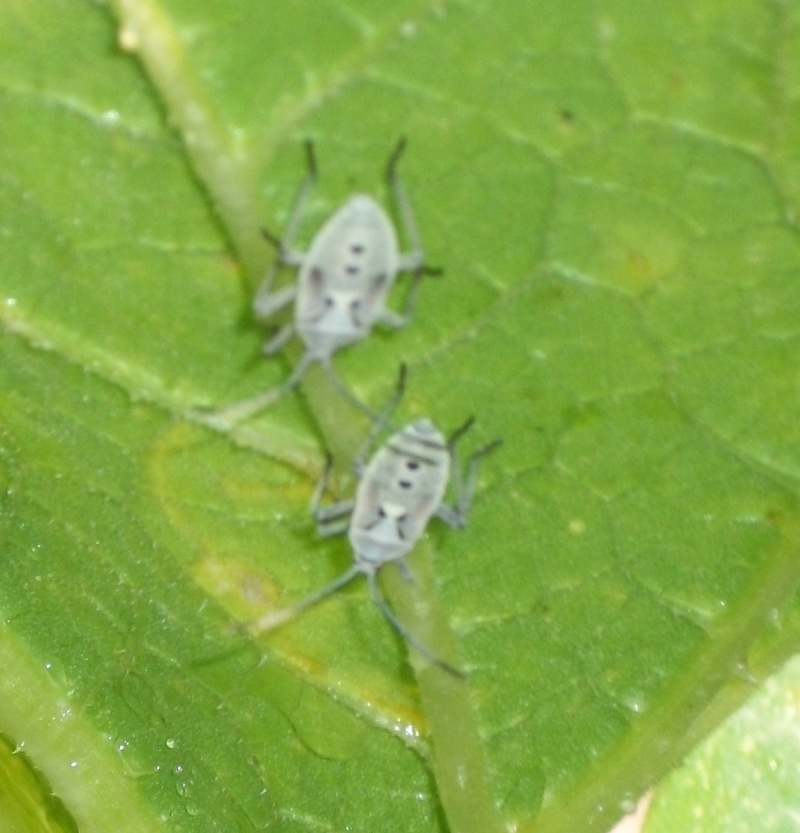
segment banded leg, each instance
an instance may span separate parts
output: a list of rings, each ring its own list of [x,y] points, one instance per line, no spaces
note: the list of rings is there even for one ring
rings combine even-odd
[[[293,244],[309,198],[316,184],[317,178],[317,165],[311,140],[306,140],[305,145],[308,173],[295,198],[283,235],[279,238],[266,229],[262,228],[262,234],[277,250],[277,259],[265,276],[257,290],[253,302],[253,311],[257,320],[263,320],[278,308],[272,298],[285,290],[273,294],[272,287],[277,271],[283,266],[300,267],[306,254],[293,248]]]
[[[326,456],[326,463],[325,468],[315,488],[310,505],[310,512],[317,526],[318,534],[322,537],[332,537],[347,531],[354,506],[354,500],[339,501],[326,507],[322,507],[322,501],[327,489],[333,465],[333,459],[329,451]]]
[[[289,377],[279,385],[253,397],[218,410],[217,414],[218,418],[225,422],[234,423],[244,420],[273,405],[286,393],[298,384],[314,359],[306,353],[302,358]]]
[[[376,572],[370,572],[366,574],[372,599],[388,621],[402,638],[429,661],[459,679],[465,679],[465,674],[439,657],[429,648],[410,632],[400,621],[387,603],[378,586]]]
[[[502,440],[498,438],[479,448],[469,457],[466,467],[466,474],[456,451],[456,446],[461,437],[474,425],[474,417],[470,417],[467,421],[454,431],[448,439],[448,448],[450,452],[453,487],[455,498],[453,505],[442,504],[434,514],[453,528],[463,528],[466,524],[473,498],[477,476],[479,462],[483,457],[497,449],[502,444]]]
[[[357,566],[353,565],[338,577],[319,590],[296,603],[287,607],[268,613],[258,619],[251,622],[245,627],[254,635],[279,627],[311,607],[319,603],[353,580],[361,571]]]

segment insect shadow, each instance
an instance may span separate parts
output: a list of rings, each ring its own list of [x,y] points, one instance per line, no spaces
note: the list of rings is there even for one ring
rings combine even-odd
[[[326,598],[361,574],[366,577],[371,597],[391,625],[410,645],[431,662],[456,677],[464,677],[463,673],[439,657],[407,629],[385,600],[377,581],[378,571],[387,563],[396,562],[406,580],[413,580],[413,575],[404,560],[424,532],[430,519],[435,516],[453,528],[463,528],[466,524],[474,492],[479,460],[502,444],[498,438],[473,452],[464,467],[456,452],[456,444],[475,422],[472,416],[447,437],[428,419],[418,419],[398,430],[373,454],[379,434],[389,426],[391,416],[403,395],[405,384],[405,366],[401,366],[397,390],[383,413],[376,418],[354,463],[358,483],[354,499],[322,506],[332,467],[332,459],[329,453],[325,468],[312,496],[311,512],[321,536],[328,537],[346,533],[354,554],[353,564],[337,578],[316,592],[288,607],[268,613],[245,626],[253,635],[276,628]],[[443,502],[452,474],[454,501],[450,504]]]
[[[239,421],[269,407],[299,383],[311,364],[319,362],[334,386],[349,402],[374,420],[377,414],[352,393],[333,367],[332,358],[336,351],[366,338],[376,324],[396,329],[403,327],[410,321],[415,305],[419,280],[425,274],[440,274],[441,270],[427,267],[411,203],[397,173],[397,163],[405,148],[405,139],[401,139],[388,159],[386,175],[410,250],[401,254],[395,229],[387,213],[372,197],[362,194],[353,195],[324,223],[305,252],[294,248],[295,237],[318,176],[313,144],[307,140],[305,144],[308,174],[298,193],[283,235],[279,239],[264,228],[263,235],[276,248],[277,258],[256,293],[252,308],[255,319],[264,323],[293,303],[293,320],[281,326],[263,348],[265,355],[274,355],[295,335],[304,343],[305,351],[289,377],[281,384],[261,394],[218,410],[217,415],[226,422]],[[388,296],[397,276],[401,272],[412,273],[402,310],[396,312],[387,306]],[[284,266],[298,268],[297,281],[277,289],[273,288],[276,274]]]

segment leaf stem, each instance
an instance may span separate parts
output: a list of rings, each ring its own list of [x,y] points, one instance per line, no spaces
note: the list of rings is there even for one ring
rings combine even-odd
[[[252,289],[267,264],[269,252],[261,239],[255,201],[249,182],[252,178],[246,175],[244,159],[238,157],[232,140],[207,97],[203,86],[193,71],[172,21],[157,0],[110,0],[120,24],[119,43],[122,49],[136,53],[162,99],[168,120],[181,136],[198,178],[210,196],[213,208],[241,261]]]
[[[479,734],[477,716],[470,699],[469,681],[456,678],[410,649],[410,659],[417,678],[424,712],[430,730],[433,767],[440,799],[452,833],[503,833],[507,829],[495,804],[491,789],[491,780],[483,741]],[[405,581],[398,569],[386,569],[382,577],[388,596],[400,618],[418,638],[444,660],[458,668],[457,650],[434,579],[432,547],[429,542],[421,542],[412,555],[414,581]]]
[[[216,214],[243,266],[250,288],[254,289],[264,271],[271,253],[262,238],[253,195],[248,183],[255,177],[247,176],[245,162],[237,157],[231,140],[185,53],[181,40],[173,22],[158,0],[110,0],[120,24],[119,41],[121,48],[137,55],[163,102],[168,121],[174,126],[184,143],[197,178],[209,194]],[[326,444],[337,460],[352,460],[361,441],[360,420],[354,420],[327,378],[313,366],[303,383],[312,411],[326,438]],[[297,359],[290,348],[289,355]]]
[[[253,285],[264,268],[267,253],[260,236],[254,200],[247,183],[242,162],[237,158],[231,141],[187,59],[175,26],[157,0],[110,0],[120,23],[119,41],[122,48],[137,54],[162,98],[168,118],[182,138],[198,178],[207,189],[216,212]],[[475,713],[469,700],[469,684],[414,656],[412,660],[417,674],[423,705],[433,738],[433,765],[439,793],[452,833],[502,833],[505,829],[492,799],[488,769]],[[417,579],[411,589],[389,578],[391,597],[399,613],[431,647],[446,657],[456,654],[452,638],[433,580],[430,549],[421,545],[416,561]],[[360,421],[346,415],[341,397],[314,367],[305,386],[314,414],[329,439],[328,446],[338,460],[352,460],[361,441]]]
[[[122,756],[83,712],[82,705],[47,668],[40,655],[32,653],[5,622],[7,616],[4,610],[0,616],[0,721],[4,728],[13,726],[14,740],[25,755],[9,754],[7,745],[0,748],[0,794],[3,798],[0,822],[7,822],[11,812],[36,821],[19,829],[57,831],[77,829],[84,831],[116,831],[120,833],[163,833],[165,825],[154,809],[141,794]]]

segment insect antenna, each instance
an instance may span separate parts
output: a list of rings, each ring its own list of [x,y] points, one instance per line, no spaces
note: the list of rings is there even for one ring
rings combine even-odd
[[[475,424],[475,416],[470,416],[465,422],[451,433],[447,440],[447,445],[452,451],[454,447],[465,433]]]
[[[458,508],[461,515],[465,518],[470,509],[475,489],[478,469],[478,464],[481,459],[501,446],[503,442],[502,438],[497,438],[478,449],[471,455],[467,463],[466,475],[463,479],[463,487],[459,487],[457,483],[457,488],[461,488],[461,497]],[[461,467],[455,467],[457,472]]]
[[[272,265],[262,281],[256,295],[256,299],[268,297],[271,293],[275,277],[282,265],[292,265],[297,259],[297,255],[293,253],[294,240],[309,197],[316,184],[317,178],[317,166],[312,142],[307,138],[305,145],[308,173],[296,196],[290,213],[288,222],[280,238],[264,226],[260,230],[262,235],[275,249],[277,253],[277,259]],[[258,310],[258,300],[253,303]]]
[[[392,151],[386,165],[386,176],[390,184],[394,184],[397,180],[396,166],[399,159],[405,150],[407,142],[406,138],[404,136],[399,139],[397,144]]]
[[[260,229],[261,234],[264,239],[278,251],[280,251],[282,245],[281,238],[276,235],[267,228],[262,226]]]
[[[440,268],[428,266],[425,262],[422,244],[411,203],[397,172],[397,164],[406,147],[406,137],[401,137],[389,158],[386,169],[386,176],[400,215],[405,234],[411,247],[408,257],[404,258],[404,267],[413,272],[403,307],[403,315],[409,318],[415,307],[420,278],[424,275],[440,276],[444,271]]]
[[[405,232],[414,253],[419,260],[416,269],[423,268],[421,238],[420,238],[410,201],[397,173],[397,162],[406,148],[406,139],[402,137],[391,154],[387,164],[386,177],[397,205]]]
[[[376,572],[368,572],[367,579],[373,601],[400,636],[430,662],[458,679],[466,679],[466,674],[440,658],[433,651],[420,641],[401,623],[387,603],[378,586]]]
[[[373,423],[355,459],[354,468],[359,477],[364,468],[365,462],[372,452],[377,438],[387,427],[391,427],[391,417],[404,396],[407,373],[407,366],[404,362],[399,365],[398,379],[396,387],[392,396],[379,414],[373,416]]]
[[[455,446],[461,438],[474,424],[475,419],[471,416],[460,426],[452,432],[447,441],[447,445],[451,459],[451,473],[455,503],[451,506],[441,505],[436,513],[439,518],[455,528],[463,528],[466,524],[474,493],[477,479],[478,463],[482,458],[502,445],[502,439],[496,439],[479,448],[469,457],[465,469],[456,452]]]
[[[316,184],[318,172],[312,139],[307,139],[304,143],[308,170],[307,176],[299,190],[292,207],[289,220],[283,234],[283,238],[279,243],[279,252],[283,252],[292,245],[301,218],[304,213],[305,207],[309,197]]]

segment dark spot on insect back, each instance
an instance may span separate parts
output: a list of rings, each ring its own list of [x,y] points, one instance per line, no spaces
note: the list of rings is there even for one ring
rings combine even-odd
[[[396,527],[397,531],[398,538],[403,541],[407,540],[407,537],[405,528],[407,524],[408,520],[408,515],[403,515],[398,518]]]
[[[352,244],[350,247],[350,252],[354,254],[359,255],[364,252],[364,246],[360,244]]]
[[[348,264],[345,268],[346,273],[349,275],[357,275],[360,271],[360,266],[352,264]]]
[[[401,480],[397,482],[401,489],[410,489],[413,485],[412,481],[406,480]]]
[[[322,269],[315,265],[310,271],[310,280],[315,284],[320,285],[324,280],[324,273]]]
[[[410,470],[417,470],[420,466],[419,461],[411,459],[406,461],[406,467]]]
[[[351,302],[349,306],[352,324],[357,328],[364,328],[364,323],[362,319],[362,302],[358,299],[356,299]]]

